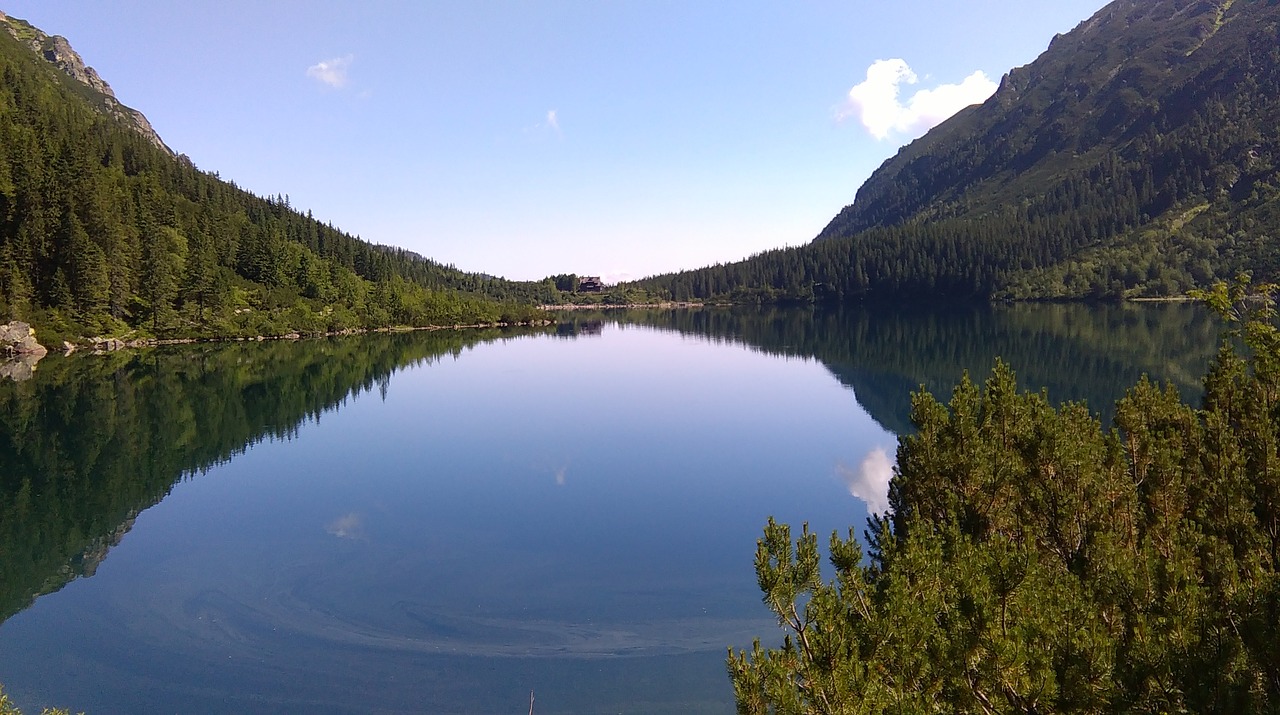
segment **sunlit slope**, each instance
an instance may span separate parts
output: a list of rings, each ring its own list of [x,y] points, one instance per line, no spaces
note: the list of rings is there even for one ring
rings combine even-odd
[[[23,318],[45,332],[68,337],[144,332],[164,337],[306,333],[402,324],[445,325],[528,319],[536,314],[531,304],[555,293],[545,284],[521,284],[463,272],[405,251],[369,243],[290,205],[287,195],[256,196],[166,148],[140,114],[120,104],[92,69],[84,66],[65,39],[46,35],[22,21],[0,15],[0,318]]]
[[[669,290],[676,299],[724,296],[755,300],[837,300],[881,296],[1009,298],[1109,298],[1172,295],[1247,268],[1269,278],[1280,266],[1271,238],[1280,226],[1280,134],[1280,5],[1264,1],[1118,0],[1051,44],[1035,62],[1006,74],[993,98],[963,111],[886,160],[810,246],[769,252],[740,262],[649,279],[644,285]]]

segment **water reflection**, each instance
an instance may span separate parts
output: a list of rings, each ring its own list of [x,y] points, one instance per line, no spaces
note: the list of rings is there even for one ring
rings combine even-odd
[[[351,512],[335,519],[325,526],[326,532],[343,539],[356,539],[361,540],[365,538],[363,524],[364,516],[357,512]]]
[[[32,380],[0,387],[0,502],[0,624],[40,595],[56,591],[78,576],[91,576],[108,551],[119,543],[139,513],[162,499],[184,475],[202,472],[233,457],[261,440],[292,436],[301,424],[345,403],[348,398],[379,385],[385,393],[388,376],[404,367],[453,355],[474,344],[504,337],[502,332],[447,332],[425,334],[372,336],[300,343],[204,346],[99,355],[49,356]]]
[[[45,355],[23,355],[16,358],[10,358],[0,357],[0,381],[8,380],[15,382],[20,382],[31,379],[36,371],[37,364]]]
[[[562,337],[571,337],[569,338],[599,336],[603,333],[603,329],[606,321],[599,317],[573,320],[562,320],[557,323],[556,334]]]
[[[1099,318],[1047,306],[1046,312],[993,309],[937,315],[864,311],[701,311],[569,316],[553,333],[570,339],[519,338],[507,333],[434,333],[49,359],[31,381],[0,384],[0,453],[16,455],[0,465],[0,671],[12,693],[95,712],[287,710],[513,711],[534,688],[547,712],[733,712],[722,662],[725,645],[744,646],[771,627],[751,570],[753,544],[766,517],[809,522],[818,534],[861,524],[868,512],[884,510],[895,437],[875,424],[904,426],[908,390],[922,382],[944,393],[964,367],[986,372],[995,354],[1011,355],[1025,383],[1061,384],[1095,404],[1113,399],[1142,370],[1195,390],[1177,376],[1200,374],[1217,330],[1197,311],[1106,312]]]
[[[853,306],[835,309],[797,308],[608,311],[607,318],[697,336],[708,340],[737,342],[768,354],[816,358],[857,395],[858,403],[887,429],[899,435],[909,431],[909,393],[922,386],[945,401],[964,370],[976,380],[985,379],[998,358],[1012,365],[1024,389],[1046,389],[1052,402],[1083,401],[1109,425],[1114,402],[1144,374],[1175,386],[1186,401],[1196,401],[1201,391],[1200,379],[1217,348],[1221,326],[1208,310],[1195,303],[1102,305],[1038,304],[924,306]],[[601,316],[570,313],[565,320],[593,321]]]
[[[836,464],[836,472],[847,487],[851,495],[863,501],[870,513],[877,514],[884,514],[889,508],[888,492],[895,464],[893,459],[884,448],[877,447],[868,452],[856,468],[851,468],[842,463]]]

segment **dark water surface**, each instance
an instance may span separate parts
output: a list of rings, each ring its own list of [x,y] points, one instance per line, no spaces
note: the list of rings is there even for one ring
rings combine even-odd
[[[1141,307],[1020,306],[932,311],[705,311],[575,314],[548,332],[421,333],[45,359],[30,382],[0,384],[0,682],[24,709],[56,704],[97,715],[110,713],[351,712],[524,713],[535,690],[537,713],[734,712],[724,665],[725,647],[780,639],[759,597],[752,566],[755,541],[766,518],[809,523],[821,534],[863,524],[869,508],[882,508],[897,433],[907,429],[908,391],[921,384],[945,393],[966,367],[983,376],[997,355],[1005,356],[1029,387],[1047,386],[1053,400],[1083,399],[1102,413],[1143,372],[1172,381],[1192,400],[1217,339],[1218,327],[1193,305]]]

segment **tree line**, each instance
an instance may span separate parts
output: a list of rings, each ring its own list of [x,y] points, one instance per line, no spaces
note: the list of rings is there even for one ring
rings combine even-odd
[[[92,336],[133,330],[160,336],[282,334],[392,325],[445,325],[529,319],[535,315],[531,306],[556,294],[546,283],[518,283],[457,270],[403,250],[371,244],[293,208],[285,195],[259,197],[196,167],[184,156],[174,157],[94,107],[89,91],[0,31],[0,317],[24,318],[55,334]]]
[[[739,261],[645,279],[635,284],[677,300],[722,300],[734,302],[843,302],[882,299],[1074,299],[1097,300],[1179,295],[1248,270],[1261,280],[1280,275],[1280,255],[1274,245],[1280,223],[1280,139],[1274,130],[1280,116],[1280,47],[1276,8],[1264,2],[1232,5],[1239,18],[1214,32],[1213,44],[1185,47],[1190,30],[1176,23],[1206,21],[1204,4],[1137,28],[1102,26],[1113,35],[1060,42],[1030,67],[1013,71],[995,99],[964,112],[902,150],[864,184],[855,200],[810,245],[764,252]],[[1116,7],[1114,13],[1161,14],[1147,5]],[[1146,47],[1134,56],[1125,55],[1128,46]]]

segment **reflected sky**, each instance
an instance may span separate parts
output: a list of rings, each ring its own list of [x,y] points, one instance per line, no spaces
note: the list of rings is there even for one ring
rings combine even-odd
[[[598,335],[574,339],[540,336],[476,345],[453,356],[398,372],[385,384],[307,422],[289,440],[270,440],[179,485],[160,504],[145,511],[92,578],[76,580],[0,626],[0,680],[25,708],[55,703],[91,713],[198,712],[518,712],[535,689],[540,712],[733,712],[723,650],[777,632],[760,599],[752,567],[754,544],[767,517],[810,524],[820,535],[863,525],[868,505],[881,510],[896,439],[872,421],[821,363],[803,358],[770,356],[733,344],[634,326],[605,324]]]
[[[888,492],[895,465],[893,459],[883,447],[875,447],[867,453],[855,469],[840,463],[836,464],[836,471],[844,481],[849,491],[850,495],[861,500],[872,514],[885,514],[889,508]]]

